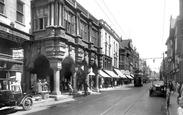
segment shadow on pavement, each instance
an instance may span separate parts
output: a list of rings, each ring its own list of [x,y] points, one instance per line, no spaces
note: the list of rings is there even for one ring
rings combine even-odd
[[[14,113],[18,111],[19,111],[19,110],[12,108],[8,108],[6,109],[0,110],[0,115],[5,115]]]

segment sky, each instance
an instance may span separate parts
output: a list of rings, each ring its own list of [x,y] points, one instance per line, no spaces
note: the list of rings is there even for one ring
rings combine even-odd
[[[105,20],[116,32],[120,36],[122,36],[122,39],[132,39],[132,43],[134,47],[136,47],[141,59],[145,59],[150,68],[154,71],[158,72],[162,61],[163,54],[166,50],[166,46],[165,44],[169,34],[170,17],[175,18],[179,15],[179,0],[77,0],[84,8],[96,18]],[[155,61],[152,60],[154,59]]]

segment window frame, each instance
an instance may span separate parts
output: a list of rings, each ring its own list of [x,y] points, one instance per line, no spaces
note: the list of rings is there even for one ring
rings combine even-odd
[[[64,14],[63,12],[64,16],[64,19],[63,17],[64,21],[64,26],[66,33],[73,35],[75,35],[76,30],[75,27],[76,22],[75,18],[75,14],[69,10],[65,9],[64,10]]]
[[[0,0],[0,5],[1,3],[3,7],[2,8],[2,12],[0,12],[0,14],[4,15],[5,13],[5,0],[2,1]]]
[[[35,8],[34,13],[34,17],[33,15],[34,21],[34,31],[38,31],[45,30],[48,23],[48,12],[49,14],[47,6],[45,4],[44,6],[38,7]],[[37,14],[40,14],[41,10],[43,10],[42,12],[42,16],[40,15],[41,16],[37,16]],[[42,27],[39,25],[41,25],[40,22],[42,19]]]
[[[17,2],[16,7],[16,21],[23,24],[24,22],[24,12],[25,8],[24,7],[25,3],[20,0],[17,0],[16,4]],[[19,11],[18,6],[19,5],[21,4],[22,5],[22,11]],[[22,16],[21,17],[21,19],[20,21],[18,16]],[[19,2],[20,4],[18,4]],[[19,14],[20,15],[18,15],[18,14]]]
[[[80,21],[80,34],[81,38],[85,41],[88,42],[88,26],[84,21]]]
[[[96,45],[97,47],[97,31],[93,29],[92,30],[92,41],[95,47]]]

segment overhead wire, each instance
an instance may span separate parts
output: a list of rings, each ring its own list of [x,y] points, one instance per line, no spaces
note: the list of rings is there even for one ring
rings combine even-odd
[[[110,14],[113,18],[116,23],[122,32],[125,36],[127,38],[128,38],[119,24],[112,13],[111,12],[106,3],[102,0],[102,1],[109,12]]]
[[[106,16],[114,27],[118,32],[119,34],[120,32],[119,31],[113,23],[106,13],[102,8],[97,1],[98,0],[95,0],[95,1],[102,11]]]

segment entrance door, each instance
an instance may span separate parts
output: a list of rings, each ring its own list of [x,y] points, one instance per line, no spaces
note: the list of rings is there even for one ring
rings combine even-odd
[[[61,86],[61,92],[69,92],[68,83],[70,82],[72,84],[73,75],[74,71],[74,62],[72,58],[71,57],[67,57],[63,60],[62,64],[61,77],[60,81],[61,85],[60,88]]]

